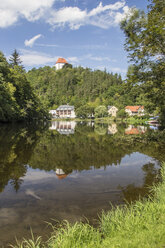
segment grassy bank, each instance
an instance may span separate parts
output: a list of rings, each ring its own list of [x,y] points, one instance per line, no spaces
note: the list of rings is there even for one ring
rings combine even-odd
[[[31,247],[36,248],[42,247],[59,248],[121,248],[139,248],[143,247],[148,248],[152,248],[165,247],[165,163],[164,163],[161,170],[162,178],[162,182],[152,188],[152,194],[147,198],[130,205],[118,208],[103,214],[100,220],[100,224],[98,228],[95,228],[87,224],[79,223],[72,225],[66,222],[66,223],[57,228],[54,227],[51,237],[46,243],[42,243],[41,237],[37,239],[32,238],[32,240],[27,241],[25,240],[17,246],[12,246],[22,248],[24,247],[29,248]]]

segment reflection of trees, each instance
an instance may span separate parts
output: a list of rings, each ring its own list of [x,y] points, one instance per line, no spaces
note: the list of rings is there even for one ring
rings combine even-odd
[[[107,125],[101,124],[95,124],[95,132],[100,135],[105,135],[107,132]]]
[[[122,190],[124,197],[125,200],[130,203],[132,201],[138,200],[140,198],[138,197],[143,197],[147,195],[149,193],[150,187],[151,186],[159,181],[160,181],[160,169],[156,168],[155,169],[155,165],[151,163],[147,163],[149,164],[145,164],[142,169],[144,172],[144,182],[142,186],[138,187],[137,187],[133,184],[131,184],[124,188],[125,187],[120,187]]]
[[[62,168],[66,173],[70,173],[74,170],[80,170],[89,169],[92,165],[96,168],[103,166],[114,164],[117,165],[126,154],[130,154],[134,151],[133,147],[116,140],[112,137],[105,135],[102,136],[95,132],[93,132],[93,127],[89,127],[86,125],[77,125],[76,127],[75,134],[70,136],[65,136],[55,133],[49,131],[44,134],[44,136],[40,139],[40,143],[36,147],[30,161],[30,165],[34,168],[38,168],[50,171],[51,170],[56,170],[56,168]],[[102,128],[105,128],[104,124]]]
[[[54,132],[50,131],[47,129],[43,131],[43,127],[33,127],[17,126],[17,127],[9,125],[1,125],[0,130],[0,191],[2,191],[9,181],[17,192],[23,180],[22,178],[26,173],[28,164],[33,168],[41,169],[49,171],[52,170],[56,171],[57,168],[62,169],[67,174],[71,173],[74,170],[88,170],[92,165],[96,168],[103,166],[114,164],[117,165],[125,155],[135,152],[140,152],[153,157],[159,159],[161,154],[164,154],[162,148],[159,147],[158,143],[151,143],[147,144],[144,142],[138,142],[134,139],[129,138],[118,134],[122,132],[123,128],[118,127],[119,132],[115,136],[107,135],[100,135],[94,131],[94,127],[83,124],[79,124],[76,126],[74,135],[67,136]],[[132,189],[130,185],[128,189],[130,192],[137,189]],[[148,174],[149,175],[148,165],[146,169]],[[151,175],[154,173],[151,167]],[[149,184],[146,180],[146,185]]]
[[[108,135],[99,135],[98,133],[94,132],[94,128],[86,125],[87,124],[80,124],[76,126],[74,135],[68,136],[61,135],[57,133],[46,131],[35,148],[32,156],[29,162],[32,168],[38,168],[49,171],[54,169],[54,171],[58,168],[62,169],[66,174],[70,173],[74,170],[88,170],[92,165],[96,168],[103,166],[114,164],[117,165],[121,160],[124,156],[130,154],[134,152],[139,152],[159,159],[160,151],[158,144],[156,146],[153,144],[147,144],[139,142],[137,143],[135,139],[131,139],[125,136],[121,136],[115,135],[115,137]],[[123,129],[119,127],[121,133]],[[101,127],[106,127],[101,124]]]
[[[23,181],[21,177],[25,176],[27,169],[27,165],[32,153],[37,141],[37,137],[39,137],[40,133],[40,131],[35,127],[27,127],[20,125],[17,124],[17,128],[16,126],[6,125],[1,125],[0,132],[0,145],[1,143],[0,150],[0,191],[3,191],[4,187],[8,184],[9,180],[15,190],[18,191],[20,186]]]

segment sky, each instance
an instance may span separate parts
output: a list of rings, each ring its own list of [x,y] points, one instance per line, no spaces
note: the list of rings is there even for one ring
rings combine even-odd
[[[0,0],[0,49],[8,59],[16,48],[19,53],[26,71],[34,67],[53,66],[59,57],[64,58],[75,67],[77,66],[88,67],[94,70],[107,70],[108,72],[119,73],[125,77],[128,66],[128,61],[127,54],[124,50],[125,37],[119,26],[120,22],[125,15],[130,13],[130,8],[134,7],[142,9],[146,11],[148,0],[104,0],[100,1],[96,0]]]

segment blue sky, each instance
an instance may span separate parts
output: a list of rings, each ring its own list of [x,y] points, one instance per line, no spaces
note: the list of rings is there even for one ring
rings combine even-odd
[[[104,1],[92,0],[0,0],[0,50],[4,53],[6,57],[9,57],[15,48],[20,52],[24,67],[28,70],[34,67],[39,67],[47,65],[53,66],[58,57],[62,57],[75,66],[89,67],[93,69],[100,69],[115,73],[120,73],[124,78],[126,73],[128,65],[127,53],[124,50],[124,36],[119,27],[120,20],[129,13],[131,7],[136,7],[146,11],[148,0],[102,0]]]

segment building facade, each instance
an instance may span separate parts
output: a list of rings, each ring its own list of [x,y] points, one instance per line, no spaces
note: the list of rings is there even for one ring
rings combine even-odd
[[[139,116],[143,116],[145,114],[144,111],[144,106],[126,106],[125,108],[125,112],[128,113],[129,116],[135,116],[135,115]]]
[[[116,117],[118,109],[119,108],[117,108],[114,106],[108,106],[108,115],[110,115],[114,117]]]
[[[76,116],[74,106],[66,105],[63,105],[59,106],[56,110],[56,116],[60,118],[75,118]]]
[[[62,69],[65,64],[69,64],[68,63],[64,58],[58,58],[58,59],[55,65],[56,70],[58,70]]]

